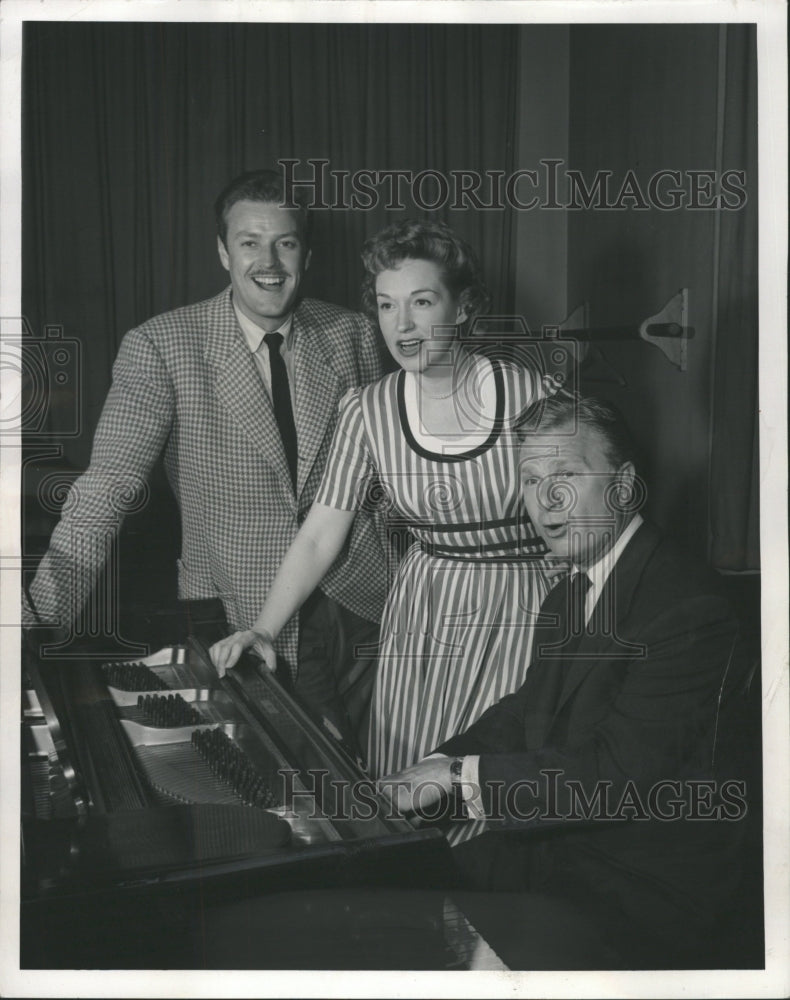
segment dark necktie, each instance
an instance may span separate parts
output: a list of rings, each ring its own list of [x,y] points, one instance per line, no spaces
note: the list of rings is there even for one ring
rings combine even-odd
[[[586,628],[586,598],[591,585],[590,577],[585,572],[577,572],[561,581],[547,597],[542,607],[542,612],[550,612],[558,615],[557,629],[541,642],[539,630],[536,635],[539,645],[539,654],[548,658],[561,658],[574,653]]]
[[[284,337],[278,332],[264,334],[264,339],[269,351],[272,399],[274,414],[279,430],[294,489],[296,491],[297,465],[297,438],[286,365],[279,351]]]
[[[573,643],[573,649],[577,646],[585,630],[586,624],[586,598],[591,585],[591,580],[585,572],[578,572],[572,575],[570,583],[568,613],[570,642]]]

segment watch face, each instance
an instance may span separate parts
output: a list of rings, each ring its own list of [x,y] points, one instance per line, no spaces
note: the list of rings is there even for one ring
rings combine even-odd
[[[455,784],[461,781],[463,762],[463,758],[456,758],[451,762],[450,769],[451,781]]]

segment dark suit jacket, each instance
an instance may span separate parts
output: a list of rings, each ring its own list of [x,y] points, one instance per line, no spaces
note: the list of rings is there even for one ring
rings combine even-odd
[[[178,501],[182,525],[182,550],[179,562],[179,596],[185,599],[221,598],[231,628],[249,627],[259,612],[275,574],[320,484],[342,397],[350,389],[379,378],[383,370],[379,338],[371,323],[358,313],[312,299],[303,299],[294,311],[295,371],[294,411],[299,453],[296,497],[294,493],[273,409],[238,325],[229,287],[217,297],[154,317],[124,336],[113,370],[113,381],[96,431],[89,470],[74,483],[30,592],[41,614],[70,622],[84,603],[104,562],[107,537],[118,531],[124,514],[139,508],[147,499],[146,478],[163,450],[168,478]],[[370,621],[379,621],[388,585],[382,535],[364,511],[356,520],[347,546],[321,585],[330,596]],[[278,639],[278,651],[295,667],[297,634],[294,618]]]
[[[730,805],[725,807],[704,782],[742,778],[741,694],[750,663],[740,645],[738,626],[712,575],[688,561],[649,524],[643,524],[627,545],[608,580],[596,611],[610,603],[612,628],[605,629],[598,618],[594,633],[581,638],[575,659],[556,658],[546,646],[557,639],[556,630],[536,631],[536,653],[521,689],[492,707],[469,729],[437,749],[451,755],[481,754],[479,774],[491,830],[520,831],[520,835],[489,833],[461,848],[466,852],[488,852],[484,861],[476,860],[480,880],[493,889],[513,885],[562,894],[616,916],[622,926],[669,941],[679,927],[704,929],[733,888],[743,815],[739,786],[729,788]],[[731,819],[660,819],[680,809],[670,801],[683,798],[698,815],[726,813]],[[526,779],[537,779],[537,785],[508,800],[506,791]],[[588,820],[578,790],[592,803]],[[595,807],[595,790],[606,796],[603,808]]]

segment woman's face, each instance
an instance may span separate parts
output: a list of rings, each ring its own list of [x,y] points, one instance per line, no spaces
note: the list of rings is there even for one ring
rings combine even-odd
[[[381,272],[376,278],[375,286],[379,324],[389,351],[401,367],[409,371],[422,372],[449,366],[453,361],[456,326],[466,319],[466,312],[458,299],[452,295],[444,283],[439,266],[432,261],[417,259],[407,259],[395,268]]]

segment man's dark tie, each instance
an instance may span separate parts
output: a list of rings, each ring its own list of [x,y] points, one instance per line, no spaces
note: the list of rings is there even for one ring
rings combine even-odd
[[[266,333],[263,338],[268,347],[270,364],[272,400],[275,418],[278,425],[293,486],[295,491],[296,487],[298,452],[297,447],[297,438],[286,365],[279,351],[284,337],[278,332]]]
[[[558,618],[557,628],[541,639],[540,629],[536,634],[539,655],[555,658],[561,658],[575,652],[586,627],[586,597],[592,583],[585,572],[576,572],[570,578],[565,577],[548,595],[541,608],[541,612],[557,614]]]
[[[569,628],[569,645],[575,650],[585,630],[586,624],[586,598],[591,585],[591,580],[585,572],[579,572],[572,575],[569,590],[568,606]]]

